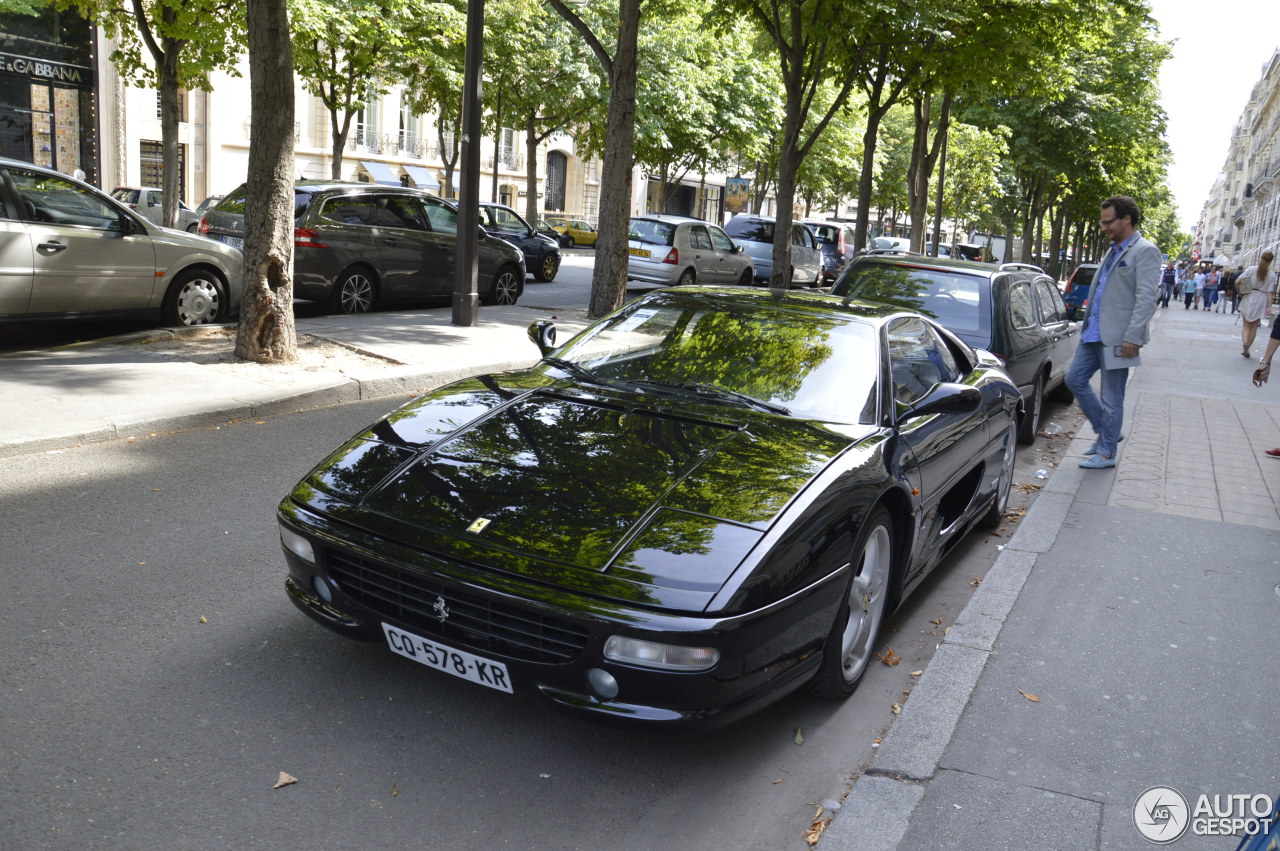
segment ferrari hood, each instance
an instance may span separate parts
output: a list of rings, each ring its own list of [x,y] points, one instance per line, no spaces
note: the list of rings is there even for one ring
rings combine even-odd
[[[344,518],[421,548],[545,580],[639,601],[628,586],[664,589],[646,601],[697,609],[709,599],[762,536],[771,521],[848,440],[802,423],[734,408],[712,407],[709,415],[690,415],[686,409],[643,407],[585,394],[540,390],[505,400],[477,387],[474,393],[451,397],[449,405],[426,404],[397,419],[391,429],[376,427],[337,452],[303,484],[342,501]],[[461,427],[440,412],[479,414]]]

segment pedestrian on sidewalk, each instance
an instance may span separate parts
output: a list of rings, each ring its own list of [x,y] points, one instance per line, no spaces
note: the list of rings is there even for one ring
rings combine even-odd
[[[1169,303],[1170,298],[1177,283],[1177,271],[1174,262],[1170,261],[1162,273],[1161,289],[1159,295],[1160,302],[1162,308],[1167,308]]]
[[[1259,366],[1255,369],[1252,379],[1255,386],[1260,387],[1267,383],[1273,358],[1280,345],[1280,322],[1272,324],[1270,334],[1265,353],[1260,359]],[[1270,457],[1280,459],[1280,447],[1264,451]]]
[[[1221,274],[1219,268],[1215,267],[1209,272],[1206,282],[1205,293],[1205,302],[1204,311],[1216,311],[1216,308],[1219,296],[1219,288],[1221,281]]]
[[[1206,279],[1206,275],[1203,267],[1197,267],[1194,277],[1195,288],[1194,309],[1199,310],[1201,305]]]
[[[1277,287],[1277,274],[1271,267],[1275,254],[1269,250],[1262,253],[1260,262],[1243,272],[1236,280],[1236,289],[1243,294],[1239,309],[1243,323],[1242,334],[1242,355],[1247,358],[1255,338],[1259,323],[1271,314],[1271,302]]]
[[[1065,379],[1098,436],[1080,466],[1089,469],[1113,468],[1123,423],[1124,399],[1129,369],[1140,364],[1139,351],[1149,340],[1149,323],[1155,312],[1155,294],[1161,282],[1161,251],[1136,230],[1142,215],[1135,200],[1127,196],[1113,196],[1100,204],[1100,228],[1112,243],[1099,268],[1088,295],[1088,308],[1079,345]],[[1090,379],[1101,371],[1101,397],[1093,390]]]
[[[1238,266],[1231,276],[1232,300],[1232,314],[1237,314],[1242,295],[1236,285],[1236,281],[1244,270],[1243,266]]]
[[[1189,273],[1183,279],[1181,284],[1184,303],[1185,310],[1191,310],[1195,289],[1195,283],[1194,276]]]

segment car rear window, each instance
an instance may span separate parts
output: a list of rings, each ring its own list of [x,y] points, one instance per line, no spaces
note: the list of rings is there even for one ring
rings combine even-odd
[[[651,244],[673,246],[676,229],[674,224],[648,219],[636,218],[630,220],[629,231],[629,239]]]
[[[1073,274],[1071,280],[1071,288],[1080,287],[1087,287],[1091,285],[1094,275],[1098,268],[1092,265],[1087,267],[1078,267]]]
[[[246,202],[248,193],[247,186],[243,185],[234,190],[211,207],[210,212],[230,214],[243,217],[245,213]],[[295,208],[294,215],[295,221],[300,218],[309,205],[311,198],[310,194],[303,192],[295,192]]]
[[[838,244],[839,231],[837,227],[822,225],[809,224],[810,229],[813,231],[819,243],[824,244]]]
[[[725,230],[730,236],[748,241],[772,243],[774,236],[774,222],[757,219],[735,217],[726,225]]]
[[[929,316],[955,334],[989,340],[991,330],[991,291],[989,278],[952,269],[936,268],[912,264],[871,262],[853,264],[832,289],[832,294],[888,304]]]

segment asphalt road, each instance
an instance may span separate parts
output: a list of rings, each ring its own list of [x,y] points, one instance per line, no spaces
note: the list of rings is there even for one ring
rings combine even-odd
[[[798,694],[728,730],[708,735],[671,737],[602,727],[563,716],[524,691],[508,696],[427,671],[380,646],[349,642],[312,623],[287,602],[273,509],[282,494],[333,447],[393,406],[384,401],[0,460],[5,594],[0,597],[0,628],[7,650],[0,662],[6,704],[0,724],[5,760],[0,820],[8,848],[207,848],[211,847],[639,849],[800,848],[817,803],[840,796],[893,717],[892,710],[971,593],[970,582],[986,572],[1003,537],[974,534],[895,619],[881,642],[904,660],[894,668],[875,663],[854,697],[839,705]],[[1023,449],[1018,481],[1033,481],[1036,451]],[[273,790],[281,770],[299,781]]]

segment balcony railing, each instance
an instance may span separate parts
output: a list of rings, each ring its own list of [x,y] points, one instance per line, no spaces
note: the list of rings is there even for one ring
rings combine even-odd
[[[523,170],[523,157],[517,154],[513,151],[502,151],[496,158],[492,155],[486,158],[483,164],[484,168],[492,170],[495,165],[495,158],[499,169],[518,172]]]

